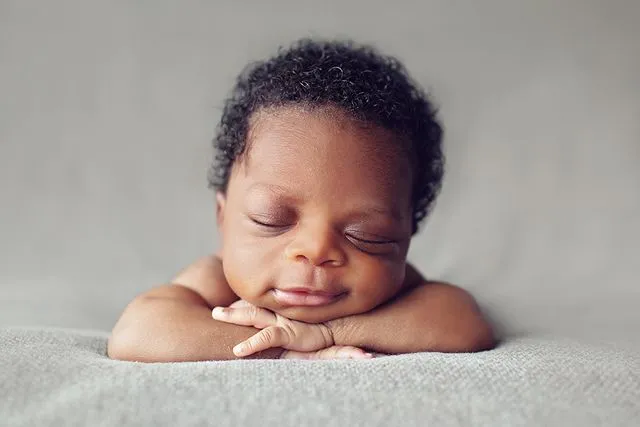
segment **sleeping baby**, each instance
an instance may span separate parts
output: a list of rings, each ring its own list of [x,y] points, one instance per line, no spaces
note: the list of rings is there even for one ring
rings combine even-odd
[[[435,110],[425,93],[411,80],[401,63],[373,48],[340,41],[320,41],[303,39],[264,61],[252,63],[241,73],[225,106],[214,142],[215,155],[208,181],[216,194],[217,223],[222,246],[216,255],[206,256],[184,269],[171,283],[141,294],[129,304],[114,327],[108,345],[108,355],[114,359],[151,362],[225,360],[240,358],[367,359],[372,352],[391,354],[428,351],[467,352],[492,348],[495,342],[492,330],[469,293],[453,285],[427,280],[406,261],[410,240],[429,211],[440,189],[443,174],[442,133]]]

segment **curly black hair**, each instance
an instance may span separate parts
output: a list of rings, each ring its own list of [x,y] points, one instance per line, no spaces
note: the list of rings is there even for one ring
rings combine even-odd
[[[375,48],[350,41],[321,41],[303,38],[286,49],[281,48],[276,55],[266,60],[249,64],[238,77],[230,97],[226,101],[213,143],[215,150],[214,162],[209,172],[209,187],[222,192],[226,191],[232,165],[245,151],[251,115],[262,109],[300,105],[310,107],[336,107],[352,118],[385,128],[409,142],[410,158],[413,163],[413,234],[417,233],[418,225],[427,215],[440,190],[444,169],[444,158],[441,145],[443,130],[436,116],[436,111],[424,91],[412,81],[405,68],[396,58],[380,54]]]

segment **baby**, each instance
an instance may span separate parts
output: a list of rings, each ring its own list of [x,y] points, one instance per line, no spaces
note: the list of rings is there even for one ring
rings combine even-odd
[[[157,287],[133,299],[113,329],[107,350],[111,359],[153,362],[170,361],[225,360],[241,357],[266,358],[370,358],[369,351],[389,354],[426,351],[463,352],[491,349],[495,343],[492,330],[470,295],[456,286],[426,280],[405,261],[410,241],[428,212],[440,188],[443,172],[442,131],[428,98],[411,80],[402,65],[396,59],[379,54],[375,49],[346,42],[301,40],[266,61],[251,64],[238,78],[230,98],[226,102],[214,143],[217,152],[210,175],[210,186],[216,190],[217,224],[222,241],[220,253],[195,261],[166,286]]]

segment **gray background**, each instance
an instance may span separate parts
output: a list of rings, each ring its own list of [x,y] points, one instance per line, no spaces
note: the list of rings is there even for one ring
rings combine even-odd
[[[429,277],[451,281],[469,289],[505,333],[545,331],[575,336],[639,341],[640,315],[640,119],[640,2],[632,0],[440,1],[234,1],[40,2],[0,0],[0,324],[77,327],[109,330],[126,303],[138,293],[162,283],[194,259],[217,248],[212,194],[206,187],[206,170],[210,155],[209,142],[233,78],[247,61],[260,58],[299,36],[346,36],[374,44],[403,60],[415,78],[429,88],[440,105],[447,132],[448,173],[441,198],[427,226],[413,242],[410,257]]]

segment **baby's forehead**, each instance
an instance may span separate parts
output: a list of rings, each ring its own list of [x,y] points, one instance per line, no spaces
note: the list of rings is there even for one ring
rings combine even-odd
[[[332,150],[348,155],[364,158],[378,159],[385,163],[401,160],[397,154],[410,155],[410,143],[407,138],[381,126],[362,120],[338,108],[332,107],[319,107],[292,106],[263,109],[252,115],[249,122],[245,152],[249,158],[262,155],[271,148],[284,148],[288,144],[292,150],[291,158],[295,159],[304,155],[307,148],[319,153]],[[259,150],[254,150],[257,144]]]
[[[410,202],[411,177],[407,167],[389,166],[380,166],[376,164],[388,159],[346,159],[346,155],[337,158],[331,154],[321,153],[314,156],[313,150],[295,150],[285,144],[285,149],[267,150],[260,150],[260,145],[265,141],[258,141],[251,156],[246,160],[237,175],[242,183],[237,187],[245,197],[260,202],[274,200],[295,203],[357,205],[385,211],[392,211],[397,206],[407,206]]]
[[[256,120],[250,132],[241,166],[247,171],[270,176],[274,179],[285,181],[297,180],[301,182],[327,180],[355,180],[361,183],[365,180],[383,185],[406,185],[405,178],[412,168],[410,160],[397,137],[391,131],[344,120],[323,112],[299,110],[262,113]]]

